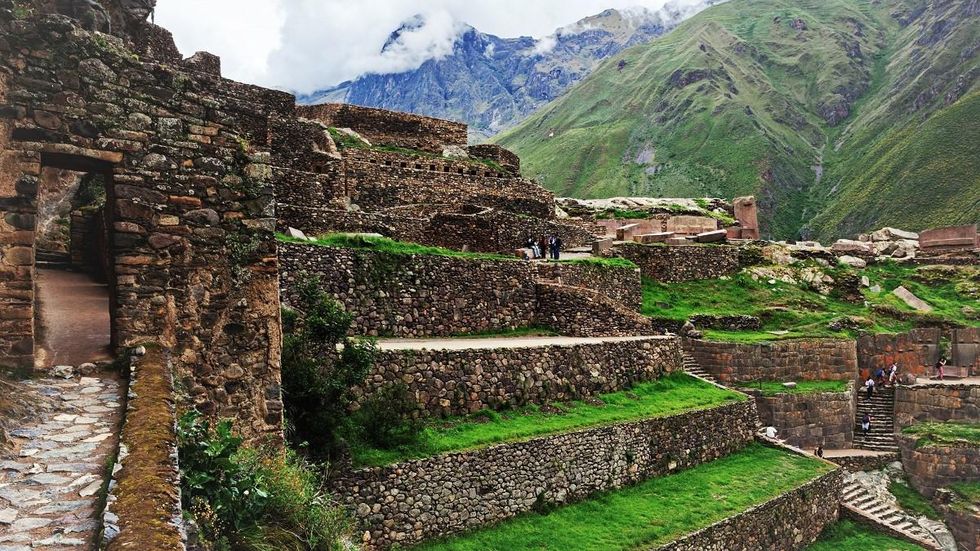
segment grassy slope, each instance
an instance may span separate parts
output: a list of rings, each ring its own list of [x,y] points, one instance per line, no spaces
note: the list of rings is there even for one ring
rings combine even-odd
[[[743,451],[677,474],[652,479],[633,487],[560,508],[548,515],[528,514],[487,529],[444,541],[421,546],[425,550],[483,551],[558,550],[599,551],[637,549],[648,549],[704,527],[799,486],[832,468],[827,464],[753,443]]]
[[[945,422],[932,422],[920,423],[904,428],[902,433],[919,437],[918,446],[939,445],[954,443],[964,443],[980,445],[980,423],[965,423],[949,421]]]
[[[889,486],[890,493],[895,496],[900,507],[907,512],[916,516],[925,516],[934,520],[942,520],[942,515],[934,508],[929,500],[909,485],[898,482],[892,482]]]
[[[637,384],[632,390],[598,396],[602,403],[573,402],[566,404],[552,404],[555,413],[545,412],[536,407],[507,412],[483,412],[470,416],[440,421],[432,421],[424,431],[420,443],[414,446],[394,450],[352,449],[355,463],[363,465],[382,465],[408,459],[425,457],[446,452],[478,448],[498,443],[516,441],[590,427],[648,418],[663,417],[716,406],[745,399],[743,395],[721,389],[680,373],[665,377],[655,382]]]
[[[826,529],[818,541],[808,547],[806,551],[922,551],[921,547],[872,530],[866,526],[844,519]]]
[[[807,337],[855,337],[854,330],[834,331],[826,327],[830,321],[841,316],[857,316],[868,321],[865,330],[880,333],[892,333],[908,330],[915,325],[914,320],[896,318],[884,311],[875,311],[873,306],[884,306],[904,315],[912,314],[912,310],[890,293],[901,284],[935,307],[934,316],[966,326],[979,326],[978,321],[966,318],[962,310],[963,305],[976,305],[976,295],[970,293],[978,284],[964,275],[962,280],[922,282],[914,268],[891,264],[881,264],[862,270],[860,274],[868,276],[872,284],[880,284],[883,290],[878,294],[864,288],[865,299],[872,308],[820,295],[804,286],[778,282],[772,285],[764,280],[754,280],[745,272],[729,278],[665,284],[645,279],[643,314],[675,320],[686,320],[693,314],[726,315],[754,315],[762,318],[764,330],[736,332],[709,330],[705,333],[711,339],[751,342]],[[784,335],[774,335],[768,331],[789,331]]]
[[[929,118],[955,84],[951,76],[968,71],[978,57],[959,59],[975,16],[964,16],[966,0],[955,0],[937,8],[932,5],[916,22],[903,29],[894,16],[911,12],[923,0],[801,0],[734,0],[698,14],[661,39],[633,48],[608,61],[577,87],[495,141],[520,153],[524,160],[525,172],[561,194],[585,197],[618,195],[713,196],[760,195],[764,229],[775,236],[792,236],[826,205],[831,210],[812,226],[824,236],[889,222],[908,227],[903,200],[926,185],[939,206],[927,211],[934,219],[912,222],[916,226],[968,219],[970,214],[948,215],[949,205],[971,206],[968,199],[951,200],[963,190],[977,190],[978,172],[958,162],[966,155],[976,161],[976,140],[959,145],[947,164],[941,160],[950,154],[945,142],[956,133],[937,122],[932,134],[918,139],[915,125]],[[929,164],[876,187],[888,208],[861,213],[860,194],[869,185],[861,180],[880,158],[891,155],[894,172],[901,152],[914,150]],[[953,33],[932,46],[918,46],[915,41],[940,21],[952,22]],[[842,103],[850,105],[850,118],[833,128],[820,116],[821,108]],[[670,81],[673,74],[697,69],[711,70],[711,76],[683,87]],[[941,68],[935,95],[921,95],[934,65]],[[819,186],[811,169],[822,158],[826,173]],[[655,151],[654,161],[641,165],[636,162],[641,151]],[[789,25],[798,17],[809,27],[800,33]],[[947,116],[961,120],[970,113],[952,109]],[[977,89],[976,82],[966,79],[965,90]],[[644,172],[654,164],[660,169],[656,176]],[[894,137],[881,136],[896,127]],[[833,226],[840,218],[852,223]],[[849,173],[836,167],[857,167]],[[908,104],[919,105],[912,115]]]

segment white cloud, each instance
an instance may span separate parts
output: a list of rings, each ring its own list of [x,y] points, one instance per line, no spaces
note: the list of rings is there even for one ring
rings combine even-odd
[[[544,49],[555,30],[608,8],[625,8],[638,5],[651,9],[663,7],[665,0],[260,0],[158,0],[156,22],[172,31],[183,53],[188,56],[197,50],[207,50],[222,57],[224,74],[233,79],[303,92],[310,92],[368,72],[385,72],[409,70],[431,58],[445,55],[452,51],[454,41],[467,23],[484,32],[504,37],[529,36],[539,38],[538,47]],[[393,30],[417,13],[425,17],[425,25],[406,35],[382,56],[381,49]],[[670,0],[680,8],[697,0]]]

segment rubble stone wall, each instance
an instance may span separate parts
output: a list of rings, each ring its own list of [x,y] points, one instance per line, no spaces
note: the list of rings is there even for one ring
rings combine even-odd
[[[407,545],[491,524],[531,510],[536,502],[559,505],[583,499],[597,492],[611,490],[717,459],[738,451],[751,442],[758,421],[753,400],[746,400],[714,408],[668,417],[582,430],[465,452],[453,453],[388,466],[362,469],[334,480],[330,491],[354,510],[359,528],[370,533],[369,548],[380,549],[396,544]]]
[[[857,377],[857,353],[854,341],[829,339],[793,340],[762,344],[745,344],[714,342],[701,340],[685,339],[683,344],[686,351],[696,359],[703,369],[717,378],[724,384],[743,383],[762,380],[787,382],[801,380],[828,380],[851,381]]]
[[[603,294],[629,308],[638,311],[642,305],[642,284],[638,268],[617,267],[585,262],[573,263],[554,263],[550,262],[535,264],[537,276],[540,280],[548,281],[568,286],[587,288]]]
[[[918,438],[913,435],[899,434],[896,439],[900,452],[902,464],[910,483],[917,491],[930,498],[935,494],[937,490],[958,482],[973,482],[980,481],[980,445],[967,443],[918,445]]]
[[[740,271],[740,249],[734,246],[722,245],[690,245],[680,246],[646,245],[634,243],[622,243],[615,246],[614,255],[633,261],[639,266],[644,277],[664,282],[675,282],[718,278],[724,276],[730,276]]]
[[[132,56],[118,37],[88,33],[60,15],[6,21],[9,11],[0,9],[0,91],[0,119],[2,123],[0,162],[0,364],[28,367],[33,363],[34,251],[37,196],[42,166],[108,174],[112,311],[113,334],[119,347],[154,341],[174,349],[176,372],[196,405],[207,412],[236,418],[245,434],[281,433],[281,406],[279,386],[280,338],[276,250],[268,132],[270,118],[293,116],[294,96],[234,82],[181,67],[179,63],[156,63],[151,56]]]
[[[855,395],[851,387],[847,392],[807,393],[784,393],[766,397],[757,391],[743,389],[755,398],[761,421],[764,425],[777,427],[780,437],[790,445],[801,448],[815,448],[819,446],[829,449],[849,449],[853,441],[855,410]]]
[[[955,385],[929,384],[931,385],[897,386],[895,393],[895,412],[896,428],[901,429],[918,422],[936,421],[941,422],[949,420],[980,423],[980,385]]]
[[[433,152],[441,154],[444,146],[451,145],[466,147],[467,141],[467,124],[406,113],[396,112],[347,104],[321,104],[297,107],[297,114],[302,117],[315,120],[331,127],[352,129],[366,138],[374,145],[387,145]]]
[[[824,528],[837,521],[841,490],[843,486],[843,471],[837,469],[811,481],[798,488],[666,545],[658,547],[656,551],[753,551],[763,549],[802,549],[817,539]]]
[[[535,404],[569,401],[628,388],[638,382],[654,380],[664,375],[681,371],[680,345],[676,338],[652,337],[647,339],[572,345],[552,345],[532,347],[455,350],[388,350],[379,352],[374,369],[359,392],[363,395],[369,394],[387,384],[404,383],[421,406],[432,415],[446,416],[467,414],[486,409],[501,410]]]
[[[655,333],[651,320],[601,293],[590,289],[549,283],[537,283],[536,290],[535,324],[547,327],[563,335],[585,337],[651,335]]]

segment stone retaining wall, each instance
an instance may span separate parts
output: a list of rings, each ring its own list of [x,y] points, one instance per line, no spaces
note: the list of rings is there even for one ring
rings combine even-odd
[[[954,385],[928,384],[930,385],[897,386],[895,393],[895,414],[896,428],[900,430],[916,422],[937,421],[946,421],[950,420],[980,423],[980,385]]]
[[[857,341],[858,363],[862,378],[866,378],[878,368],[887,370],[893,362],[898,364],[900,374],[910,373],[917,376],[932,375],[932,367],[938,359],[941,330],[937,328],[918,328],[906,333],[895,335],[886,334],[866,335],[859,337]]]
[[[980,445],[965,443],[952,443],[917,445],[919,439],[916,435],[898,434],[896,440],[900,451],[902,463],[910,484],[919,492],[930,498],[935,494],[936,490],[957,482],[980,482]]]
[[[801,448],[815,448],[819,446],[829,449],[843,449],[850,448],[853,442],[855,411],[855,396],[852,383],[846,392],[806,393],[785,393],[772,396],[764,396],[760,392],[741,388],[755,398],[762,425],[771,425],[778,429],[780,438],[784,439],[790,445]]]
[[[553,345],[533,347],[450,350],[388,350],[379,352],[374,369],[361,392],[370,393],[386,384],[398,382],[406,384],[420,405],[432,415],[460,415],[485,409],[502,410],[526,405],[568,401],[621,390],[638,382],[654,380],[666,374],[682,371],[679,341],[673,338],[654,337],[650,339],[570,345]]]
[[[691,245],[679,246],[645,245],[633,243],[623,243],[615,245],[614,255],[633,261],[639,266],[644,277],[664,282],[676,282],[693,280],[712,279],[736,274],[741,270],[740,247],[725,245]]]
[[[444,146],[450,145],[467,146],[467,124],[406,113],[402,113],[348,104],[321,104],[296,107],[299,116],[315,120],[332,127],[353,129],[375,145],[389,145],[427,151],[441,154]]]
[[[538,283],[535,288],[536,294],[535,325],[548,327],[562,335],[584,337],[650,335],[655,334],[652,322],[644,316],[625,307],[620,303],[590,289],[547,283]]]
[[[535,263],[537,277],[542,280],[549,281],[567,286],[586,288],[600,293],[620,303],[627,308],[639,311],[642,305],[642,285],[639,268],[624,268],[588,263]]]
[[[728,551],[797,550],[804,549],[818,538],[823,529],[838,519],[840,493],[843,486],[843,472],[837,469],[805,484],[798,488],[666,545],[657,547],[656,551]]]
[[[684,339],[684,349],[696,359],[703,369],[717,378],[724,384],[742,383],[763,380],[787,382],[801,380],[827,380],[850,381],[857,377],[857,353],[854,341],[828,339],[792,340],[763,344],[744,344],[715,342],[700,340]]]
[[[107,551],[120,551],[139,547],[164,551],[181,551],[185,548],[181,513],[180,480],[177,457],[176,410],[174,399],[174,384],[169,352],[151,347],[144,357],[135,357],[132,362],[125,420],[121,436],[117,467],[122,469],[113,470],[114,483],[107,499],[104,517],[103,548]]]
[[[582,430],[466,452],[453,453],[389,466],[358,470],[332,482],[331,493],[354,510],[359,528],[369,534],[368,548],[379,549],[396,544],[406,545],[485,526],[531,510],[536,504],[562,504],[697,465],[734,453],[752,441],[757,421],[754,402],[747,400],[715,408],[668,417]]]
[[[980,551],[980,507],[971,504],[959,496],[952,504],[937,504],[937,509],[943,514],[944,520],[958,545],[960,551]]]

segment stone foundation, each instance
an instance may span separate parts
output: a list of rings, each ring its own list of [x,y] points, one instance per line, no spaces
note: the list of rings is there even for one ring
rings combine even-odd
[[[725,384],[745,383],[760,380],[790,382],[800,380],[826,380],[853,381],[857,376],[857,354],[854,341],[825,339],[783,341],[765,344],[738,344],[685,339],[683,343],[684,349],[694,357],[703,369]]]
[[[760,392],[747,389],[741,389],[753,396],[756,402],[762,424],[776,427],[779,432],[779,437],[791,445],[800,448],[814,448],[821,446],[827,449],[843,449],[852,447],[854,433],[855,401],[853,385],[849,385],[848,391],[836,393],[785,393],[772,396],[764,396]]]
[[[896,439],[900,452],[902,463],[910,484],[918,491],[924,495],[931,498],[939,488],[946,487],[955,482],[980,482],[980,445],[965,443],[951,443],[918,445],[918,439],[915,435],[897,434]]]
[[[896,428],[900,430],[916,422],[937,421],[941,422],[949,420],[980,423],[980,385],[953,385],[931,384],[930,385],[898,386],[895,392],[895,412]]]
[[[679,342],[674,338],[653,337],[644,339],[571,345],[555,345],[534,347],[452,350],[387,350],[379,353],[375,363],[375,368],[361,392],[369,393],[385,384],[398,382],[406,384],[421,406],[433,415],[460,415],[485,409],[502,410],[534,404],[569,401],[621,390],[638,382],[655,380],[666,374],[682,371]]]
[[[724,245],[692,245],[678,246],[644,245],[633,243],[623,243],[615,245],[614,255],[633,261],[639,266],[643,277],[665,282],[676,282],[694,280],[713,279],[738,273],[742,269],[740,247]]]
[[[363,469],[333,481],[330,491],[355,512],[359,528],[369,533],[368,549],[383,549],[395,544],[407,545],[488,525],[531,510],[538,503],[559,505],[583,499],[595,493],[634,484],[648,478],[688,468],[734,453],[752,441],[757,422],[754,402],[748,400],[698,412],[577,431],[467,452],[452,453],[389,466]],[[787,518],[799,523],[795,515]]]

